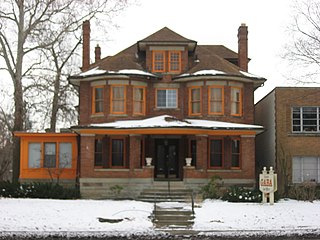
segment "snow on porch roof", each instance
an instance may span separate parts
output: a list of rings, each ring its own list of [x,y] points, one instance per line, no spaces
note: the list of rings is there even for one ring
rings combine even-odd
[[[263,131],[263,127],[256,125],[242,124],[226,122],[206,120],[190,119],[179,119],[175,117],[168,115],[162,115],[160,116],[154,117],[141,120],[129,120],[117,121],[109,123],[91,124],[87,127],[98,128],[114,128],[118,129],[147,128],[197,128],[217,130],[218,129],[229,130],[227,129],[240,130],[250,130]]]

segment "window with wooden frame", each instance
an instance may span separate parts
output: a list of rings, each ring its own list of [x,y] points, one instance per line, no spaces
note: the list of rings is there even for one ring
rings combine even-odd
[[[232,151],[231,168],[238,168],[236,169],[240,168],[241,157],[240,156],[240,139],[236,138],[238,139],[233,138],[235,139],[231,139]]]
[[[231,87],[231,115],[236,116],[241,116],[242,114],[242,89],[238,87]]]
[[[103,143],[102,139],[95,139],[95,145],[94,162],[94,166],[97,167],[102,167],[103,165]]]
[[[193,88],[189,88],[189,115],[200,115],[201,113],[201,87],[191,87]]]
[[[62,169],[67,168],[72,168],[72,143],[70,142],[30,142],[28,145],[28,168],[58,168]]]
[[[111,114],[125,114],[126,112],[126,87],[124,86],[111,86]]]
[[[156,89],[156,107],[159,108],[177,108],[177,102],[178,90],[176,89]]]
[[[153,51],[152,54],[152,60],[153,58],[152,67],[152,71],[155,72],[165,72],[165,51]]]
[[[133,114],[136,115],[145,115],[145,104],[146,106],[145,97],[145,87],[133,87]]]
[[[103,91],[104,87],[102,86],[96,86],[92,88],[92,113],[94,114],[103,113],[103,108],[104,102]]]
[[[196,166],[197,158],[197,141],[195,139],[191,139],[189,142],[189,155],[192,159],[191,164],[191,166]]]
[[[222,86],[210,86],[208,92],[209,90],[209,114],[216,115],[223,115],[224,113],[224,87]]]
[[[209,168],[222,168],[223,166],[223,140],[221,139],[211,139],[209,142]]]
[[[111,138],[110,143],[110,151],[111,167],[119,168],[124,168],[125,166],[125,138]]]
[[[168,62],[169,68],[169,72],[180,72],[181,70],[181,52],[179,51],[169,51],[169,64]]]

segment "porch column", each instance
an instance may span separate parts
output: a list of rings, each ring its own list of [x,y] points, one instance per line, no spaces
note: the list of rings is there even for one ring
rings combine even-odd
[[[141,168],[141,135],[130,135],[129,146],[129,165],[131,170],[139,168]]]
[[[244,177],[249,179],[250,178],[255,179],[255,136],[253,135],[242,135],[241,138],[241,165]]]
[[[208,147],[208,136],[206,135],[196,135],[197,147],[197,159],[196,168],[199,169],[207,169],[207,165],[208,151],[207,153]]]
[[[95,151],[94,147],[95,139],[95,135],[93,134],[81,134],[81,138],[80,155],[80,177],[93,177],[94,173],[94,151]]]

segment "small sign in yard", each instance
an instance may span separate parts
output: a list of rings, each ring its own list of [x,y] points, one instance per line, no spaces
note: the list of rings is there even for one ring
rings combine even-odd
[[[259,176],[259,189],[262,193],[262,203],[267,203],[268,199],[269,199],[270,204],[274,204],[274,192],[278,191],[277,190],[277,174],[274,173],[273,166],[272,168],[271,166],[269,171],[267,171],[266,167],[264,167],[261,174]]]

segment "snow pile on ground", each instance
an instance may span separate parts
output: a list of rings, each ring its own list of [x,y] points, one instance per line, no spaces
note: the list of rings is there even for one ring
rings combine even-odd
[[[160,232],[155,230],[150,218],[153,208],[153,204],[136,201],[88,200],[55,200],[33,199],[5,199],[0,199],[0,236],[10,235],[14,234],[18,235],[29,234],[43,235],[53,233],[72,233],[78,236],[87,235],[104,236],[127,235],[155,235]],[[195,220],[193,229],[203,235],[212,234],[216,235],[236,233],[251,233],[267,235],[276,235],[277,232],[294,234],[315,233],[320,235],[320,201],[310,202],[305,202],[290,200],[282,200],[274,205],[255,203],[232,203],[216,200],[207,200],[199,204],[195,209]],[[98,218],[115,220],[122,219],[119,223],[100,222]],[[172,205],[172,203],[160,203],[163,207]],[[190,204],[181,204],[182,207],[190,207]],[[180,204],[177,203],[173,205],[175,207]]]

